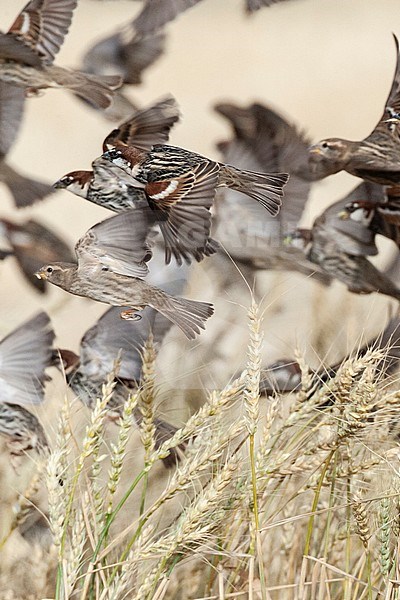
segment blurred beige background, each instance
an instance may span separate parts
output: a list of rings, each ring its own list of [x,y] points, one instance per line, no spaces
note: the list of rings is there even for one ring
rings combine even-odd
[[[145,73],[143,86],[131,88],[130,96],[139,104],[149,103],[169,92],[175,95],[182,109],[183,119],[172,133],[171,142],[219,159],[215,143],[230,134],[225,122],[211,111],[215,102],[225,100],[245,104],[255,100],[270,104],[309,133],[314,141],[331,135],[359,139],[368,134],[380,117],[396,63],[392,31],[400,33],[399,0],[298,0],[279,4],[246,18],[241,0],[204,0],[165,28],[168,36],[166,54]],[[327,289],[292,273],[257,275],[257,290],[260,297],[265,295],[265,360],[270,361],[283,355],[291,357],[296,345],[305,350],[308,359],[315,364],[321,358],[336,360],[358,340],[364,329],[369,336],[385,324],[390,300],[376,295],[357,297],[348,293],[339,282]],[[216,302],[216,314],[208,323],[207,331],[195,343],[188,343],[179,331],[170,332],[171,341],[161,353],[160,364],[169,381],[167,388],[184,385],[191,388],[217,385],[227,380],[244,363],[247,335],[245,309],[251,299],[239,275],[233,268],[231,278],[239,283],[222,290],[217,271],[204,262],[197,266],[187,295]],[[100,153],[102,140],[112,127],[100,114],[84,106],[71,95],[61,90],[48,90],[40,97],[27,100],[24,124],[20,136],[9,157],[11,163],[27,173],[52,182],[70,170],[90,168],[91,161]],[[25,285],[11,258],[0,265],[0,334],[4,334],[42,307],[48,311],[54,323],[58,345],[77,349],[81,335],[107,307],[91,301],[70,296],[54,287],[42,298]],[[63,66],[78,66],[83,53],[92,43],[133,18],[142,4],[128,0],[80,0],[69,34],[56,62]],[[1,214],[22,220],[32,216],[51,226],[73,244],[91,225],[113,214],[62,191],[32,208],[16,212],[5,188],[1,186]],[[339,174],[315,185],[304,224],[311,224],[313,216],[357,184],[356,179],[346,174]],[[7,29],[26,0],[0,0],[1,28]],[[166,413],[173,408],[170,397],[165,406]]]
[[[309,133],[313,140],[336,135],[360,140],[368,134],[378,120],[388,93],[396,61],[392,30],[400,35],[399,0],[295,0],[264,9],[247,19],[241,0],[204,0],[167,27],[167,53],[145,73],[143,86],[131,88],[131,98],[140,105],[152,102],[170,91],[179,101],[184,118],[172,133],[171,142],[218,159],[215,143],[230,134],[224,121],[212,112],[212,105],[223,100],[246,104],[255,100],[272,105]],[[360,339],[377,333],[384,325],[394,301],[378,295],[361,297],[350,294],[339,282],[328,289],[293,273],[257,274],[256,291],[265,308],[265,364],[283,356],[291,358],[298,346],[313,366],[321,359],[331,362],[341,359]],[[187,295],[216,303],[216,313],[208,323],[206,332],[193,342],[188,342],[179,330],[171,331],[159,357],[160,387],[160,413],[178,426],[201,401],[204,389],[223,384],[245,364],[247,335],[246,309],[251,297],[236,268],[220,271],[211,258],[195,266]],[[48,90],[39,98],[29,99],[20,138],[8,156],[11,164],[36,177],[52,182],[71,170],[90,168],[91,161],[100,154],[102,141],[113,125],[63,90]],[[0,264],[0,333],[1,337],[41,308],[47,310],[52,318],[59,346],[77,350],[82,333],[106,310],[106,306],[71,296],[53,287],[43,298],[26,285],[11,258]],[[63,66],[79,66],[80,58],[92,43],[134,17],[141,3],[128,0],[80,0],[70,32],[56,62]],[[72,245],[93,224],[113,214],[62,191],[38,205],[17,213],[5,188],[0,185],[1,215],[23,220],[35,216],[64,236]],[[313,217],[357,184],[356,178],[341,173],[315,185],[303,225],[310,225]],[[24,477],[18,480],[6,461],[0,462],[0,521],[5,532],[17,489],[24,489]],[[48,388],[46,402],[36,411],[50,436],[54,437],[57,412],[67,387],[55,373]],[[26,0],[0,0],[1,29],[7,29]],[[76,403],[81,429],[89,414]],[[19,554],[11,552],[8,560],[15,561]],[[133,442],[134,449],[141,447],[137,436]],[[156,477],[157,485],[162,486],[165,479]],[[140,461],[140,452],[135,452],[135,459]]]

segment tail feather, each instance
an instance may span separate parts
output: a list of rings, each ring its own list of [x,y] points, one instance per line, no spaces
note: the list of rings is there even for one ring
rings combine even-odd
[[[14,200],[16,207],[19,208],[29,206],[51,194],[55,191],[52,186],[45,183],[21,175],[4,162],[2,162],[0,168],[0,179],[8,188]]]
[[[68,86],[71,91],[88,102],[96,108],[105,109],[111,105],[113,100],[114,90],[120,87],[122,81],[119,76],[98,76],[86,74],[82,74],[86,80],[78,85],[74,84]]]
[[[212,304],[190,300],[178,297],[173,297],[163,293],[162,299],[160,298],[152,307],[178,326],[184,332],[188,339],[194,339],[201,329],[205,329],[205,321],[215,312]]]
[[[273,216],[277,215],[282,203],[283,187],[287,182],[290,176],[286,173],[282,173],[264,174],[246,170],[242,170],[230,165],[221,165],[219,184],[225,186],[242,193],[256,200]]]

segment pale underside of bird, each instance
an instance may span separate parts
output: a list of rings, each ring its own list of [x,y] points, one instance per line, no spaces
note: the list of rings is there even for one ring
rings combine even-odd
[[[190,340],[203,329],[205,321],[213,314],[213,308],[210,304],[172,296],[146,282],[142,279],[148,272],[147,262],[151,259],[151,252],[146,242],[148,231],[146,211],[137,210],[119,214],[92,227],[78,242],[75,248],[79,264],[59,263],[43,266],[36,275],[73,294],[86,297],[115,306],[129,306],[130,308],[121,312],[121,317],[125,319],[139,319],[137,312],[143,310],[146,306],[150,306],[180,327]]]
[[[370,135],[361,141],[351,141],[339,138],[330,138],[322,140],[310,148],[310,166],[315,178],[319,179],[338,172],[344,170],[351,174],[373,182],[385,185],[392,185],[400,182],[400,64],[399,45],[396,36],[394,36],[397,55],[396,68],[390,92],[386,101],[384,111],[378,123]]]
[[[70,27],[73,12],[77,4],[77,0],[44,0],[40,3],[36,0],[31,0],[17,17],[7,33],[0,33],[0,80],[5,83],[20,87],[24,90],[25,95],[36,94],[39,90],[51,87],[60,87],[69,89],[95,106],[101,108],[107,108],[112,102],[113,90],[122,85],[120,76],[101,77],[70,70],[53,65],[55,56],[58,52]]]

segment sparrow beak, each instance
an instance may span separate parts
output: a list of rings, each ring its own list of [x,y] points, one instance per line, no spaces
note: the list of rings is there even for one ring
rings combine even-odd
[[[309,153],[312,155],[322,155],[323,153],[320,147],[316,145],[317,146],[311,146],[309,149]]]
[[[386,123],[394,123],[398,124],[400,121],[400,117],[392,117],[384,121]]]
[[[41,280],[45,280],[46,279],[46,275],[45,271],[41,270],[38,271],[34,273],[36,274],[34,274],[37,278]]]
[[[51,186],[56,189],[61,189],[66,187],[65,182],[61,179],[59,179]]]

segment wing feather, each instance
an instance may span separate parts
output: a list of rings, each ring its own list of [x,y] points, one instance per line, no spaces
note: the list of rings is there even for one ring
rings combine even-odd
[[[0,57],[4,59],[20,62],[33,67],[40,67],[42,64],[42,58],[36,54],[33,48],[26,44],[24,40],[18,38],[11,34],[0,33]]]
[[[52,345],[55,335],[51,327],[47,313],[41,312],[12,332],[0,342],[0,378],[2,395],[0,401],[22,405],[40,403],[43,399],[43,389],[46,378],[45,373],[46,367],[50,366],[52,357]]]
[[[25,97],[25,89],[2,81],[0,81],[0,156],[4,156],[7,154],[17,137],[23,116]]]
[[[117,215],[97,224],[86,232],[84,236],[77,242],[76,251],[80,268],[108,269],[116,273],[129,276],[144,278],[148,272],[147,262],[151,257],[151,252],[146,242],[148,231],[147,209],[134,209]]]
[[[19,14],[9,30],[9,33],[24,41],[28,45],[48,64],[52,63],[62,44],[71,24],[73,12],[77,5],[77,0],[31,0]]]
[[[180,113],[178,105],[175,99],[171,96],[161,100],[148,108],[136,112],[126,121],[108,135],[103,143],[103,152],[113,147],[119,142],[130,146],[134,146],[143,151],[149,151],[154,144],[162,144],[168,141],[170,130],[180,117]]]
[[[188,172],[173,180],[160,181],[147,184],[146,189],[151,206],[165,214],[167,220],[159,222],[166,244],[166,259],[168,263],[173,255],[179,260],[179,256],[189,261],[192,254],[197,260],[201,260],[203,256],[211,253],[210,247],[211,214],[210,209],[214,200],[216,187],[218,182],[219,167],[217,163],[205,161],[194,167],[192,171]],[[168,193],[169,188],[172,192]]]
[[[148,34],[163,27],[167,23],[173,20],[182,12],[196,5],[201,0],[147,0],[147,1],[142,10],[134,21],[133,23],[135,30],[142,34]]]

